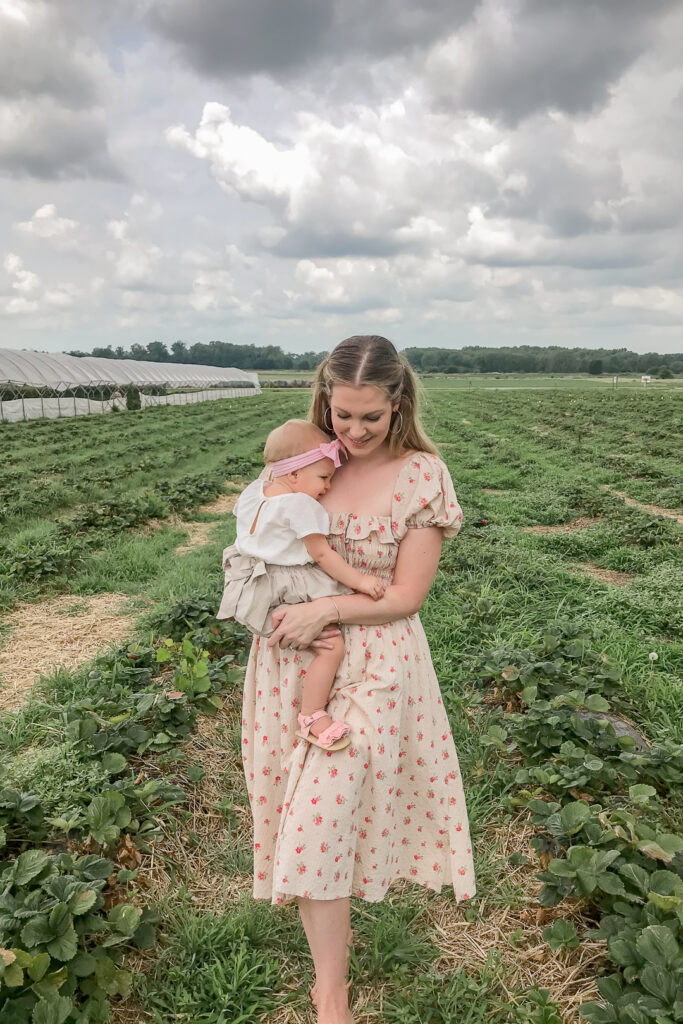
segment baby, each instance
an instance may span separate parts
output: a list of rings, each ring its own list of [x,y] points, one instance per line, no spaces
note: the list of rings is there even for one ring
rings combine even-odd
[[[269,637],[273,631],[272,613],[278,606],[329,597],[338,611],[334,596],[357,590],[379,600],[386,590],[380,579],[353,568],[328,545],[329,516],[318,500],[328,491],[335,468],[340,466],[341,441],[332,441],[309,421],[292,419],[269,433],[263,457],[271,472],[271,482],[257,479],[244,489],[233,511],[237,519],[237,542],[224,550],[225,588],[217,619],[234,618],[255,634]],[[324,709],[345,648],[342,636],[330,638],[332,649],[314,649],[314,658],[304,678],[298,736],[331,752],[348,746],[350,729],[346,723],[332,720]]]

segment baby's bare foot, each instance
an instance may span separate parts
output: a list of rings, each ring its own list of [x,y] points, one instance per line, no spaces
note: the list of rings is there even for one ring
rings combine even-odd
[[[311,727],[311,732],[316,738],[330,726],[333,722],[332,718],[328,715],[326,715],[318,719]]]

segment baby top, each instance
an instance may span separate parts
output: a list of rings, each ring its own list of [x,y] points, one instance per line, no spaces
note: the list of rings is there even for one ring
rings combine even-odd
[[[233,511],[237,519],[237,536],[235,545],[240,555],[251,556],[275,565],[303,565],[314,561],[308,553],[302,538],[314,534],[328,535],[330,527],[328,514],[318,502],[307,494],[296,493],[265,497],[263,492],[264,480],[257,479],[247,486],[240,496]],[[250,532],[258,511],[258,516],[254,532]]]

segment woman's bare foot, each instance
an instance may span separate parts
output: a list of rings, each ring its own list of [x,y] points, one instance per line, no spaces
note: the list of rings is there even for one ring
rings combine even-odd
[[[316,1006],[317,1012],[316,1024],[355,1024],[354,1018],[348,1005],[348,999],[346,991],[335,993],[329,993],[323,1004],[322,996],[320,1001],[322,1005]]]

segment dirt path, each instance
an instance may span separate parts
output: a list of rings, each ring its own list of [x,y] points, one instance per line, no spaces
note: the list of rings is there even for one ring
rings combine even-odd
[[[650,504],[642,503],[629,497],[626,493],[613,488],[608,485],[604,485],[604,489],[613,495],[622,499],[626,505],[645,511],[658,516],[662,516],[673,519],[680,523],[683,523],[683,513],[681,510],[669,509]]]
[[[543,535],[563,532],[568,534],[579,530],[583,530],[600,522],[600,517],[580,517],[575,520],[567,523],[550,526],[540,525],[523,527],[522,531]]]
[[[203,522],[179,520],[172,525],[189,533],[189,542],[174,549],[176,554],[183,555],[207,543],[211,532],[217,524],[216,522]],[[239,496],[238,492],[230,494],[224,494],[214,501],[200,507],[199,512],[227,515],[233,510]]]
[[[592,563],[577,563],[575,567],[570,567],[570,572],[584,572],[590,575],[595,579],[599,581],[618,586],[625,586],[633,580],[635,574],[606,569],[598,566]]]

